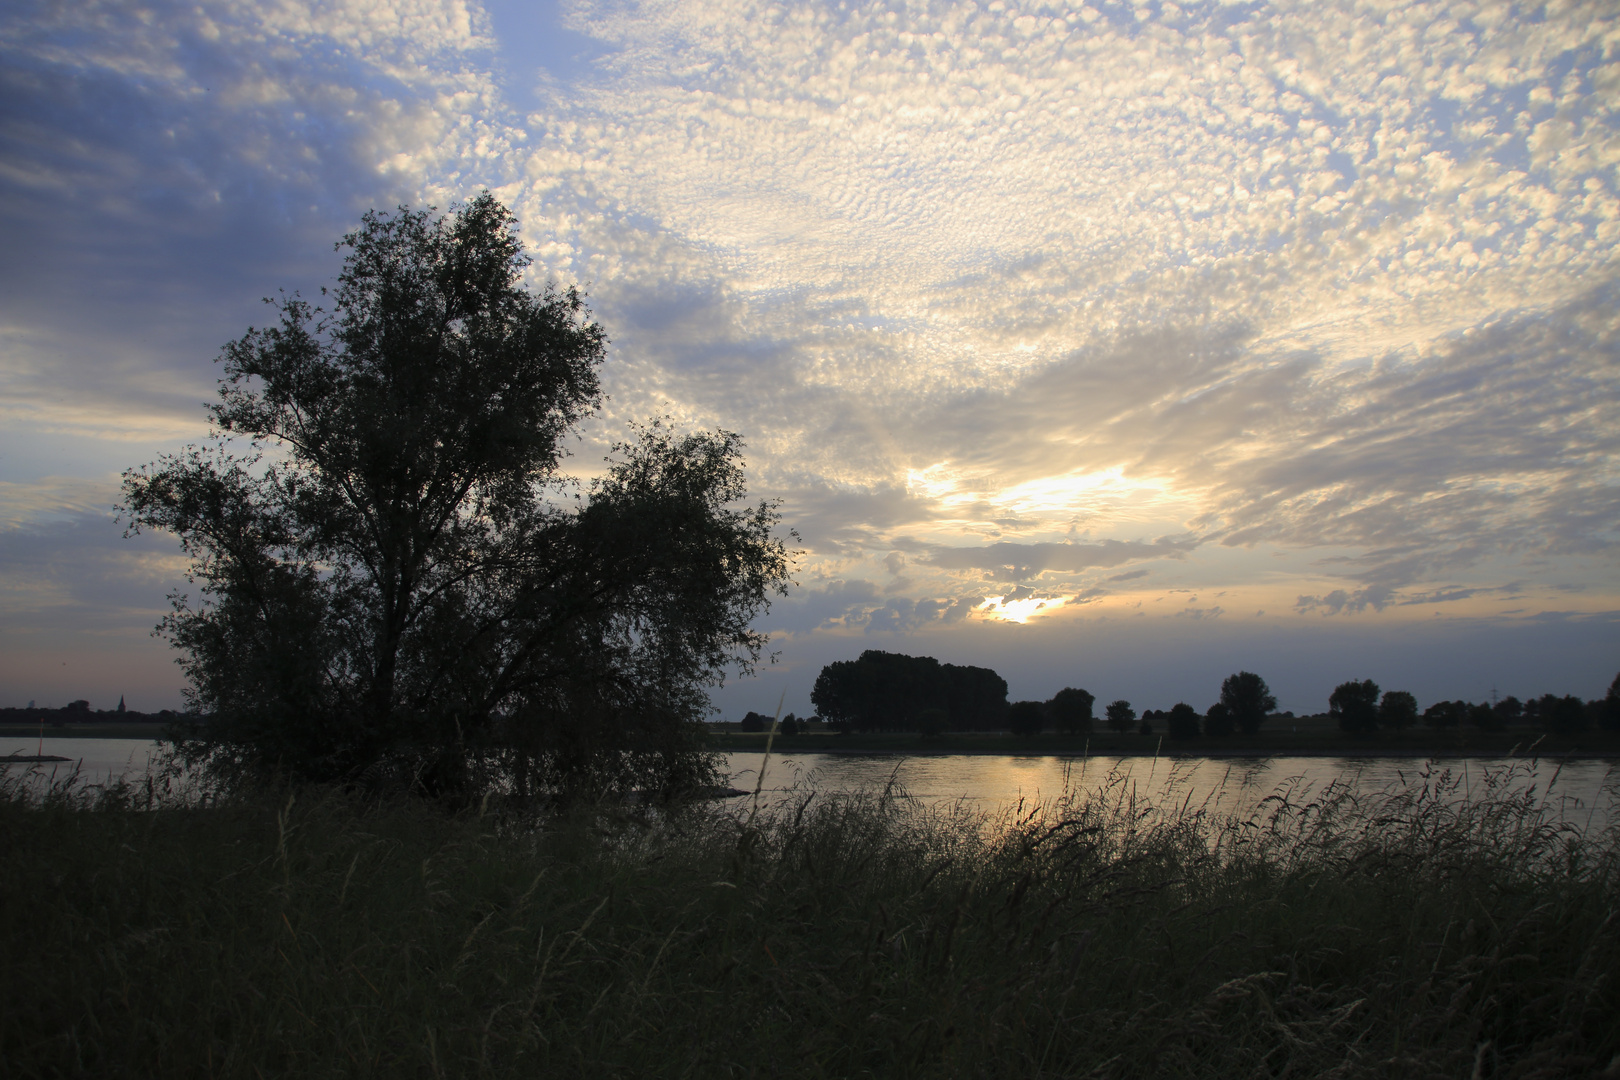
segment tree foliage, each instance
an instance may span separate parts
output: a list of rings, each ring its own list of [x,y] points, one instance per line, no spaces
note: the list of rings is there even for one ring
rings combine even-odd
[[[180,538],[201,598],[178,596],[161,629],[182,652],[193,708],[209,717],[187,748],[210,761],[318,780],[401,782],[427,792],[472,791],[496,781],[515,794],[705,783],[712,770],[697,741],[707,691],[733,663],[748,671],[766,642],[750,623],[787,584],[789,565],[774,504],[746,505],[740,437],[726,431],[678,435],[656,421],[616,448],[605,476],[571,498],[559,469],[565,436],[597,406],[606,339],[574,289],[529,292],[520,281],[525,262],[510,213],[486,193],[450,215],[370,213],[338,246],[348,251],[328,310],[294,295],[272,301],[278,320],[225,346],[214,441],[125,474],[124,507],[133,530],[164,529]]]
[[[1443,700],[1432,704],[1423,711],[1423,720],[1426,726],[1439,729],[1459,727],[1467,715],[1469,705],[1463,701]]]
[[[1349,681],[1338,685],[1329,697],[1329,714],[1343,731],[1351,733],[1362,733],[1376,730],[1378,723],[1378,708],[1380,689],[1373,680]]]
[[[1277,701],[1263,678],[1253,672],[1241,671],[1229,676],[1224,680],[1221,689],[1220,702],[1229,712],[1232,723],[1247,736],[1256,734],[1267,715],[1276,709]]]
[[[1418,715],[1417,701],[1413,695],[1406,691],[1392,690],[1384,693],[1379,703],[1377,724],[1381,727],[1394,730],[1403,730],[1416,722]]]
[[[810,696],[821,716],[841,727],[861,731],[886,730],[917,730],[922,712],[942,709],[948,716],[947,727],[955,731],[1000,727],[1006,712],[1007,683],[991,669],[962,665],[942,664],[935,659],[867,649],[857,660],[835,662],[822,667]]]
[[[1210,706],[1206,712],[1203,724],[1203,733],[1208,736],[1217,737],[1229,737],[1236,731],[1236,725],[1232,712],[1224,702],[1216,702]]]
[[[1083,689],[1065,687],[1046,703],[1047,714],[1056,727],[1069,734],[1090,732],[1094,719],[1095,696]]]
[[[1008,728],[1013,734],[1024,737],[1034,737],[1042,731],[1047,719],[1046,703],[1026,700],[1012,703],[1008,708],[1007,717]]]
[[[1199,737],[1200,731],[1200,718],[1193,706],[1183,702],[1173,706],[1165,717],[1167,735],[1172,739],[1181,740]]]
[[[1569,734],[1585,729],[1588,725],[1588,717],[1584,702],[1575,695],[1560,696],[1549,693],[1540,697],[1538,713],[1541,724],[1550,731],[1560,734]]]
[[[1107,726],[1112,730],[1123,733],[1130,730],[1136,718],[1136,712],[1129,701],[1122,699],[1118,699],[1106,706],[1105,713]]]

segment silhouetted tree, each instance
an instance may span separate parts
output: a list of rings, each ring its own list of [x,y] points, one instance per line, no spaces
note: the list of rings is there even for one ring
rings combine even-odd
[[[938,708],[922,709],[917,715],[917,726],[920,733],[928,739],[940,735],[947,729],[949,722],[949,715],[946,710]]]
[[[1032,737],[1040,733],[1046,723],[1046,707],[1044,703],[1036,701],[1020,701],[1014,703],[1009,707],[1007,716],[1009,729],[1013,734],[1025,737]]]
[[[996,729],[1002,724],[1007,707],[1008,686],[1005,680],[992,669],[970,665],[958,665],[948,663],[941,665],[946,695],[945,706],[950,717],[949,728],[959,731]]]
[[[1523,716],[1524,706],[1515,696],[1510,695],[1494,704],[1493,710],[1497,715],[1501,724],[1505,726],[1515,723]]]
[[[1221,690],[1221,704],[1225,706],[1237,728],[1247,735],[1255,735],[1267,715],[1275,710],[1277,702],[1263,678],[1253,672],[1241,671],[1225,678]]]
[[[1177,704],[1170,709],[1166,717],[1166,732],[1170,738],[1178,740],[1196,738],[1200,733],[1200,718],[1193,707],[1183,702]]]
[[[1232,735],[1236,729],[1234,719],[1230,709],[1222,701],[1211,705],[1206,712],[1203,724],[1204,735],[1216,737],[1226,737]]]
[[[1334,690],[1329,700],[1329,716],[1336,720],[1341,730],[1352,733],[1370,732],[1376,729],[1378,720],[1377,708],[1379,700],[1379,688],[1376,683],[1370,680],[1343,682]]]
[[[1470,705],[1465,704],[1465,712],[1464,717],[1467,723],[1481,730],[1498,730],[1501,726],[1500,719],[1488,701]]]
[[[739,729],[746,733],[757,733],[765,731],[769,726],[771,718],[754,711],[748,711],[739,724]]]
[[[749,671],[767,639],[751,623],[787,585],[788,552],[771,534],[779,516],[770,503],[747,507],[739,437],[726,432],[678,437],[656,422],[616,449],[608,471],[575,503],[558,471],[568,433],[597,407],[605,337],[574,290],[529,293],[520,280],[526,263],[510,213],[487,193],[444,218],[403,209],[393,216],[370,213],[342,243],[348,250],[328,311],[294,295],[274,302],[278,321],[225,346],[214,443],[124,474],[124,509],[133,530],[172,531],[190,555],[201,601],[179,598],[161,630],[183,652],[191,703],[208,721],[184,747],[192,759],[309,779],[407,785],[421,792],[464,793],[493,787],[512,795],[634,788],[672,789],[714,782],[714,760],[701,749],[708,691],[733,664]],[[247,441],[246,455],[233,454],[230,438]]]
[[[1620,731],[1620,673],[1611,684],[1603,701],[1603,707],[1601,725],[1605,730]]]
[[[1152,735],[1154,731],[1152,721],[1144,716],[1139,725],[1138,729],[1138,733],[1142,735]]]
[[[1545,694],[1539,700],[1539,715],[1541,724],[1550,731],[1561,734],[1569,734],[1584,729],[1588,720],[1583,700],[1573,695],[1566,695],[1562,697],[1552,694]]]
[[[1423,711],[1424,725],[1438,729],[1458,727],[1466,717],[1468,707],[1466,702],[1449,700],[1434,703]]]
[[[1384,693],[1378,707],[1378,726],[1394,730],[1402,730],[1413,725],[1418,717],[1418,708],[1416,699],[1410,692],[1393,690]]]
[[[1122,733],[1129,731],[1136,718],[1136,713],[1128,700],[1120,699],[1109,704],[1105,709],[1106,721],[1108,727],[1113,730]]]
[[[950,718],[948,726],[955,730],[999,727],[1006,711],[1006,681],[989,669],[938,663],[935,659],[867,649],[857,660],[835,662],[822,668],[810,695],[819,712],[835,723],[859,730],[915,730],[919,713],[928,709],[944,709]]]
[[[1069,734],[1078,734],[1090,731],[1094,720],[1093,709],[1095,697],[1085,689],[1063,688],[1047,704],[1047,714],[1057,728]]]
[[[799,734],[801,729],[801,723],[791,711],[783,717],[779,725],[779,735],[791,737]]]

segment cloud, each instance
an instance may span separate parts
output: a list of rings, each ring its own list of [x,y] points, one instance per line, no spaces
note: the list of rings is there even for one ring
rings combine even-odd
[[[1369,608],[1381,612],[1394,596],[1393,590],[1386,586],[1374,585],[1354,591],[1337,589],[1323,596],[1299,596],[1295,604],[1295,609],[1301,613],[1319,610],[1328,615],[1361,613]]]
[[[1368,615],[1334,625],[1405,619],[1424,603],[1477,612],[1508,602],[1499,582],[1521,583],[1516,605],[1532,612],[1567,584],[1589,615],[1619,603],[1611,573],[1620,513],[1620,206],[1614,13],[1598,2],[1464,19],[1438,0],[1373,13],[1352,3],[1046,8],[1026,3],[838,6],[717,0],[564,2],[554,31],[463,0],[196,5],[88,3],[6,9],[0,62],[0,519],[17,527],[96,509],[88,493],[127,466],[197,435],[218,347],[264,316],[256,300],[281,286],[313,291],[338,265],[330,244],[369,207],[450,202],[488,185],[515,208],[536,261],[530,279],[582,282],[612,339],[604,413],[585,429],[575,464],[588,471],[628,419],[658,413],[747,436],[750,491],[776,497],[803,538],[802,591],[770,616],[791,635],[987,633],[970,594],[1029,580],[1088,604],[1044,621],[1069,628],[1118,615],[1098,578],[1152,558],[1157,583],[1215,594],[1231,609]]]
[[[89,628],[100,633],[133,630],[148,632],[170,608],[166,595],[183,584],[187,561],[171,538],[155,534],[123,538],[121,528],[108,512],[58,510],[51,519],[0,528],[0,621],[9,626],[26,625],[37,631]]]
[[[935,548],[928,555],[928,562],[943,569],[958,570],[980,569],[992,571],[1011,580],[1026,579],[1047,570],[1073,572],[1093,568],[1114,566],[1143,559],[1180,557],[1198,546],[1198,539],[1163,537],[1153,541],[1123,541],[1105,540],[1097,544],[1021,543],[1003,542],[980,547]]]

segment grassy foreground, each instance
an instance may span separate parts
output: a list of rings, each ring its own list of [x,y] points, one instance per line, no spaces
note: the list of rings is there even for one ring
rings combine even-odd
[[[198,808],[133,809],[129,792],[24,800],[14,779],[0,798],[0,1057],[8,1076],[658,1076],[743,1077],[1208,1076],[1551,1077],[1620,1075],[1620,867],[1615,832],[1585,836],[1542,818],[1525,798],[1469,805],[1437,774],[1417,788],[1367,798],[1342,788],[1274,800],[1250,820],[1221,820],[1187,805],[1167,812],[1134,802],[1124,782],[990,820],[884,797],[807,801],[751,821],[733,809],[659,813],[604,809],[545,819],[444,814],[422,804],[367,805],[323,792],[280,793]]]

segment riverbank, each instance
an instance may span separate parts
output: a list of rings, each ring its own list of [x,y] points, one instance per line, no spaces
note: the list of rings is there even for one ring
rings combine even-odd
[[[0,741],[12,741],[43,738],[54,739],[129,739],[156,740],[164,738],[167,726],[163,723],[121,722],[90,722],[58,725],[16,724],[0,724]]]
[[[833,754],[929,756],[943,755],[1164,757],[1169,758],[1228,758],[1313,757],[1374,758],[1379,757],[1500,759],[1529,754],[1578,759],[1620,759],[1620,733],[1593,730],[1572,735],[1556,735],[1530,731],[1394,732],[1356,738],[1336,731],[1278,732],[1176,741],[1157,735],[1094,733],[1087,735],[1044,733],[1029,738],[1003,733],[954,733],[928,737],[913,733],[817,733],[775,737],[771,752],[778,754]],[[711,747],[724,752],[763,752],[768,737],[763,733],[712,732]]]
[[[1620,968],[1620,923],[1611,916],[1620,878],[1613,833],[1581,837],[1514,803],[1462,803],[1448,790],[1271,808],[1247,826],[1139,805],[1122,785],[993,820],[873,797],[802,802],[757,817],[707,810],[646,816],[608,808],[543,819],[492,812],[449,815],[421,803],[367,804],[313,791],[240,799],[205,809],[126,810],[116,791],[96,805],[1,799],[0,1054],[11,1074],[229,1077],[485,1075],[908,1077],[1341,1075],[1597,1075],[1620,1051],[1620,985],[1595,976]]]

